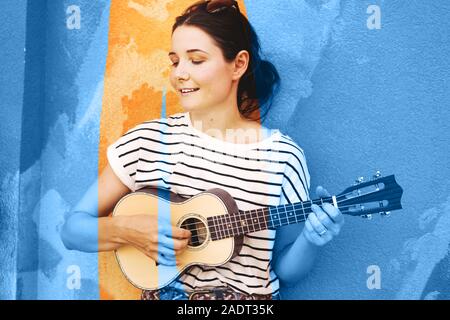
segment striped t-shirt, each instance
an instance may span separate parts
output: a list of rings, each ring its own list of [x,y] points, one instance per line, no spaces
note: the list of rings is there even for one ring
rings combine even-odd
[[[110,166],[123,183],[132,191],[151,186],[169,190],[184,197],[190,197],[211,188],[221,188],[228,192],[235,200],[240,210],[249,210],[307,200],[310,178],[303,150],[289,137],[278,130],[269,130],[266,138],[256,143],[236,144],[215,138],[195,128],[191,123],[189,113],[179,113],[169,117],[145,122],[133,128],[108,147],[107,154]],[[250,294],[276,294],[279,290],[279,283],[271,263],[272,253],[276,230],[263,230],[245,235],[243,245],[239,254],[223,265],[214,267],[192,266],[170,285],[190,290],[208,286],[228,286],[238,291]]]

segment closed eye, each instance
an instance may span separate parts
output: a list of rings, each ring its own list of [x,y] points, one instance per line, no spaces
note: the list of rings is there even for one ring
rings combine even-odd
[[[197,61],[191,60],[193,64],[198,65],[204,62],[203,60]],[[173,62],[171,65],[171,66],[176,67],[178,64],[178,62]]]

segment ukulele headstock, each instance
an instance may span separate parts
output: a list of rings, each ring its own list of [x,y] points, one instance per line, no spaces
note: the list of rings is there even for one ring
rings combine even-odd
[[[359,216],[370,219],[372,218],[372,214],[379,213],[383,216],[389,216],[391,211],[402,209],[401,200],[403,190],[396,181],[394,175],[383,177],[379,171],[377,171],[370,181],[365,181],[363,177],[358,177],[353,186],[349,187],[337,196],[337,204],[342,213],[354,216]]]

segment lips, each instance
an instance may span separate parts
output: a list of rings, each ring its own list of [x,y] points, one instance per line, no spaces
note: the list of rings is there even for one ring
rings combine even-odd
[[[179,89],[179,91],[182,95],[186,95],[199,90],[199,88],[181,88],[183,89]]]

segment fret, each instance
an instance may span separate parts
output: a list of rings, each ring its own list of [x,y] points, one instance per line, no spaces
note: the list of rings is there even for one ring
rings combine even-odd
[[[221,220],[223,220],[225,232],[227,237],[230,237],[231,235],[231,231],[229,227],[228,226],[228,214],[224,214],[226,215],[223,215],[223,219]]]
[[[291,223],[289,219],[289,213],[292,213],[292,205],[290,204],[285,204],[284,207],[283,214],[284,216],[282,218],[283,225],[289,224]]]
[[[259,225],[258,231],[266,229],[265,228],[264,209],[258,209],[257,212],[257,217]]]
[[[308,214],[312,211],[310,206],[317,203],[319,205],[331,200],[333,198],[323,198],[315,200],[301,201],[296,203],[260,208],[245,211],[239,210],[237,213],[208,217],[208,226],[213,240],[222,239],[238,235],[242,235],[267,229],[274,229],[281,226],[299,223],[307,220]]]
[[[239,230],[237,219],[237,218],[239,215],[241,211],[240,211],[237,213],[232,215],[231,222],[232,220],[232,226],[234,234],[237,235],[241,234],[241,232]]]
[[[230,236],[228,228],[227,229],[226,215],[221,215],[220,218],[222,228],[224,235],[225,238],[228,238]]]
[[[234,231],[232,227],[231,220],[231,215],[229,214],[227,214],[226,217],[227,228],[230,236],[234,236]]]
[[[245,231],[246,235],[248,233],[250,233],[250,228],[249,224],[247,220],[246,214],[244,214],[244,216],[242,220],[241,221],[246,229],[246,233]]]
[[[218,238],[221,239],[223,238],[223,233],[220,222],[220,216],[215,216],[217,230],[218,232]]]
[[[257,210],[259,209],[254,209],[256,210],[252,210],[251,218],[252,220],[252,226],[253,230],[252,232],[258,231],[258,225],[257,227],[258,221]]]
[[[220,231],[218,227],[217,218],[217,216],[213,216],[212,219],[213,217],[213,221],[215,228],[215,234],[217,239],[220,239]]]
[[[296,223],[300,222],[298,220],[298,214],[297,209],[296,207],[294,211],[295,223]],[[295,208],[295,205],[294,206]]]
[[[239,216],[236,217],[236,226],[239,231],[240,234],[245,234],[245,232],[242,224],[241,223],[241,217],[244,212],[245,211],[241,211],[239,215]]]
[[[246,223],[247,227],[248,225],[248,233],[254,232],[251,230],[252,224],[252,217],[251,219],[252,214],[252,210],[248,210],[250,211],[246,211],[244,215],[244,216]]]
[[[264,215],[264,217],[266,221],[267,228],[271,229],[272,227],[273,229],[273,225],[271,223],[271,211],[273,207],[267,207],[268,211],[266,215]]]
[[[279,225],[277,226],[282,226],[283,224],[283,220],[286,215],[286,206],[284,205],[280,205],[282,206],[278,206],[277,210],[278,214],[278,219]]]
[[[303,202],[300,202],[300,203],[302,207],[303,214],[303,218],[304,220],[302,221],[306,221],[307,219],[306,213],[304,207]]]
[[[296,212],[294,206],[292,205],[291,204],[289,210],[287,210],[287,222],[288,224],[292,224],[297,222],[296,216]]]
[[[215,230],[216,228],[214,224],[214,219],[213,221],[214,216],[212,217],[207,218],[208,225],[210,236],[211,234],[211,239],[214,240],[212,241],[217,240],[216,230]]]
[[[247,228],[247,232],[245,228],[246,227],[245,216],[245,212],[243,212],[244,217],[243,218],[241,214],[238,219],[238,223],[241,228],[242,232],[242,234],[244,234],[248,233],[248,226]]]
[[[276,228],[277,227],[278,227],[282,225],[281,219],[283,214],[285,210],[285,209],[284,205],[282,205],[277,207],[277,217],[275,221],[277,222]]]
[[[268,220],[267,222],[267,217],[270,217],[270,208],[271,207],[267,208],[267,212],[268,211],[266,215],[266,211],[265,213],[263,209],[263,216],[262,214],[265,224],[266,228],[270,228],[269,225]]]
[[[271,211],[271,216],[270,214],[271,221],[273,228],[276,228],[277,226],[276,222],[278,219],[278,208],[276,207],[272,208],[275,210]]]
[[[253,217],[254,225],[253,223],[254,227],[254,232],[257,231],[261,230],[259,223],[258,212],[258,210],[261,210],[259,209],[255,209]]]
[[[283,204],[281,208],[282,209],[281,212],[279,210],[280,216],[279,214],[280,225],[285,225],[288,217],[287,211],[288,213],[288,209],[286,204]]]
[[[230,236],[230,231],[227,226],[227,214],[222,214],[224,215],[221,215],[220,219],[222,223],[223,232],[225,236],[225,238],[229,238]]]
[[[274,207],[270,209],[268,217],[269,217],[269,223],[271,228],[275,228],[274,219],[276,207]]]

